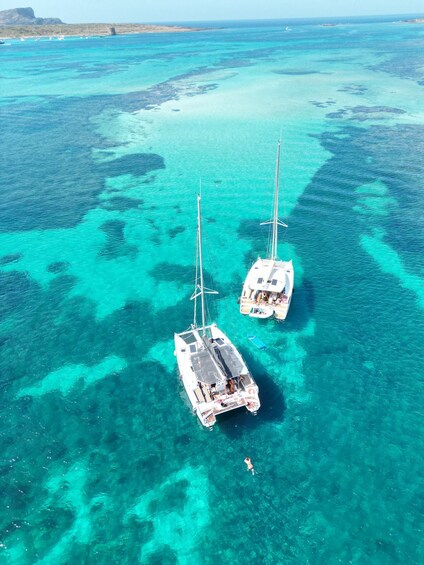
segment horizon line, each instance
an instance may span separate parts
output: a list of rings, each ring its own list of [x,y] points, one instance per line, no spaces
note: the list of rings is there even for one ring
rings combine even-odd
[[[147,25],[151,24],[155,25],[162,24],[166,24],[211,22],[236,22],[241,21],[245,22],[254,21],[275,21],[298,20],[342,19],[353,18],[357,19],[362,18],[395,17],[404,17],[409,16],[424,17],[424,12],[414,12],[412,13],[388,13],[372,14],[348,15],[301,16],[282,17],[260,18],[244,18],[194,19],[164,20],[136,21],[117,21],[113,20],[97,21],[82,21],[68,22],[70,25],[75,24],[86,24],[103,23],[107,24],[113,22],[117,24],[130,24]],[[62,23],[66,25],[67,21]]]

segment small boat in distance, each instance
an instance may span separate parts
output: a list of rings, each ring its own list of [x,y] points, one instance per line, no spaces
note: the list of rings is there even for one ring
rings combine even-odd
[[[217,294],[217,292],[204,287],[203,272],[201,221],[201,199],[198,195],[198,215],[195,289],[191,299],[194,300],[194,320],[189,330],[174,335],[175,353],[181,378],[191,404],[201,423],[205,426],[210,428],[215,424],[217,415],[243,407],[255,414],[260,407],[259,394],[258,388],[241,355],[231,341],[218,327],[215,322],[207,325],[205,307],[205,294]],[[197,300],[200,296],[201,310],[201,325],[197,325]]]
[[[280,153],[281,143],[279,140],[277,152],[273,215],[272,219],[260,225],[269,224],[273,227],[270,234],[271,240],[269,258],[264,259],[258,258],[251,268],[244,282],[242,293],[239,301],[241,314],[256,318],[269,318],[273,316],[278,320],[285,320],[290,306],[294,285],[294,271],[292,261],[281,261],[277,259],[278,235],[278,226],[288,227],[278,217]]]

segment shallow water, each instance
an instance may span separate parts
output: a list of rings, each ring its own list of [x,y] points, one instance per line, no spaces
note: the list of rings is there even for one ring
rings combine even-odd
[[[14,42],[1,48],[2,95],[0,105],[2,141],[0,209],[0,263],[1,481],[2,493],[0,549],[4,563],[246,563],[423,563],[423,472],[424,214],[422,193],[424,133],[422,57],[424,38],[423,26],[397,23],[358,23],[329,27],[299,23],[289,30],[268,23],[187,34],[165,34],[83,40]],[[201,428],[190,412],[176,371],[172,335],[191,324],[198,180],[202,179],[206,284],[219,290],[219,298],[209,301],[210,315],[242,351],[260,387],[262,406],[256,418],[242,412],[224,416],[211,433]],[[268,233],[259,223],[270,216],[276,147],[280,130],[283,138],[281,180],[285,199],[280,211],[290,226],[280,235],[280,257],[294,259],[297,289],[285,324],[241,318],[236,301],[250,263],[267,248]],[[246,337],[257,334],[269,349],[260,352]],[[246,474],[244,456],[251,456],[258,474]]]

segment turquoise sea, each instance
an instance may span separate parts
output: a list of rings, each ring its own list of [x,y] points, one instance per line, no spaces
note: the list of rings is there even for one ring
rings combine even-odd
[[[317,21],[220,23],[215,29],[197,32],[83,39],[9,41],[0,47],[0,385],[0,490],[0,562],[10,565],[103,564],[409,564],[424,564],[424,196],[424,26],[371,18],[324,26]],[[186,329],[192,320],[197,190],[202,179],[206,283],[221,293],[209,300],[210,320],[216,321],[243,353],[259,385],[262,407],[256,417],[242,411],[225,416],[211,432],[201,427],[188,406],[176,369],[172,333]],[[270,216],[277,140],[282,132],[281,213],[290,227],[280,236],[280,258],[294,260],[296,290],[286,323],[247,319],[239,315],[237,300],[244,277],[253,260],[267,248],[267,228],[258,224]],[[261,352],[246,337],[255,333],[269,348]],[[251,456],[257,475],[247,474],[244,457]]]

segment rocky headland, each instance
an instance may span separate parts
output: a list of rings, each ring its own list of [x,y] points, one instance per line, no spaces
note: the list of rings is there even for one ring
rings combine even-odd
[[[16,26],[39,25],[62,24],[63,22],[58,18],[43,18],[35,17],[34,10],[30,7],[25,8],[18,8],[0,11],[0,26]]]

